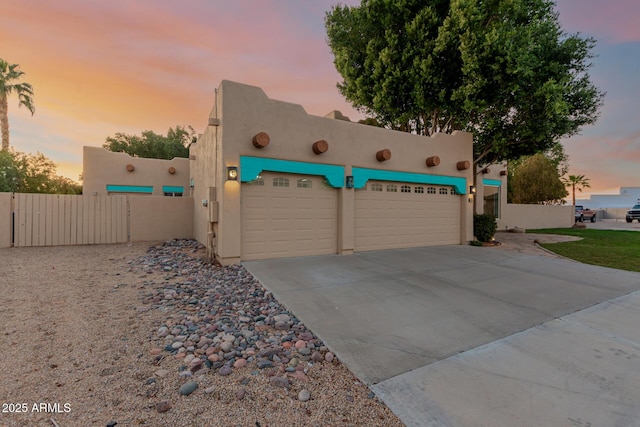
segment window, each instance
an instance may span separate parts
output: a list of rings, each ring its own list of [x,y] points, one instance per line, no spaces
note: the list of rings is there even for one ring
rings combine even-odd
[[[397,192],[397,186],[393,184],[388,184],[386,187],[386,191],[389,192]]]
[[[262,176],[260,175],[258,175],[255,180],[246,183],[247,185],[251,185],[264,186],[264,180]]]
[[[496,186],[492,186],[484,185],[484,213],[492,215],[496,218],[500,218],[500,187]]]
[[[402,185],[401,188],[401,192],[404,193],[410,193],[411,191],[411,186],[407,185]]]
[[[273,179],[273,186],[276,187],[289,187],[289,178],[277,177]]]
[[[151,194],[153,193],[153,186],[148,186],[126,185],[111,185],[107,184],[106,187],[108,194],[119,193],[117,194],[124,193]]]
[[[297,179],[297,187],[300,188],[312,188],[312,180],[308,178]]]
[[[450,194],[455,196],[456,194],[457,196],[457,193],[455,189],[456,188],[451,188],[450,190]]]
[[[183,186],[164,186],[162,187],[164,196],[173,197],[181,197],[183,196],[184,188]]]
[[[430,194],[436,194],[436,190],[435,187],[428,187],[427,189],[427,193]]]
[[[446,188],[440,188],[439,190],[439,194],[443,195],[448,194],[448,189]]]
[[[418,186],[414,188],[414,193],[416,193],[423,194],[424,192],[424,187]]]
[[[374,183],[372,184],[371,185],[371,191],[380,192],[384,191],[383,190],[383,188],[382,184],[378,183]]]

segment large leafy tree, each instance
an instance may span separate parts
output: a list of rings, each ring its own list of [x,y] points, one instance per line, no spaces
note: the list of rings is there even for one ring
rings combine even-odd
[[[390,128],[428,135],[438,132],[465,130],[474,133],[474,162],[482,165],[545,151],[561,138],[576,134],[583,126],[595,122],[604,95],[591,82],[588,72],[595,40],[562,32],[552,0],[363,0],[360,6],[335,6],[326,14],[325,23],[329,45],[334,55],[334,64],[344,80],[338,84],[339,90],[356,108]]]
[[[19,82],[19,79],[25,74],[19,68],[18,64],[10,64],[6,61],[0,58],[0,123],[2,142],[2,151],[8,151],[10,146],[9,139],[8,104],[8,96],[15,93],[18,97],[19,105],[27,108],[33,116],[35,108],[33,101],[33,88],[29,83]]]
[[[539,153],[525,158],[511,171],[508,183],[508,198],[510,203],[527,204],[564,204],[564,199],[568,194],[564,184],[561,179],[559,170],[554,159],[542,153]]]
[[[188,130],[180,126],[168,129],[167,136],[157,134],[151,130],[143,131],[141,135],[130,135],[123,133],[116,133],[115,136],[107,138],[103,148],[115,152],[123,152],[133,156],[145,158],[167,159],[169,160],[175,157],[189,157],[188,145],[192,140],[195,135],[195,131],[189,125]]]

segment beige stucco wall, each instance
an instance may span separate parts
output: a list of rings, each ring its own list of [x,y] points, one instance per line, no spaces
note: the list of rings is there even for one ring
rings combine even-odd
[[[194,202],[193,198],[183,197],[128,196],[130,212],[130,241],[150,241],[167,240],[177,238],[193,239],[193,218]]]
[[[6,248],[11,246],[11,240],[12,224],[11,220],[12,210],[12,193],[0,193],[0,248]]]
[[[574,223],[574,208],[570,205],[559,206],[547,205],[519,204],[507,204],[502,213],[501,218],[497,220],[498,230],[512,229],[516,227],[527,229],[554,228],[566,228],[571,227]]]
[[[606,208],[597,210],[597,212],[603,214],[598,218],[607,219],[625,219],[627,211],[631,208],[631,206],[628,208]]]
[[[171,160],[152,159],[133,157],[125,153],[114,153],[99,147],[92,147],[84,146],[83,151],[83,195],[107,195],[106,185],[130,185],[153,186],[153,195],[163,196],[162,186],[184,186],[184,196],[189,196],[189,160],[185,158],[175,158]],[[168,172],[170,167],[174,167],[176,171],[173,175]],[[127,165],[135,166],[132,172],[127,171]]]
[[[223,263],[239,262],[241,250],[240,181],[226,181],[223,177],[228,166],[239,166],[241,156],[250,156],[329,164],[345,166],[345,175],[351,174],[351,167],[357,167],[459,177],[467,180],[467,190],[472,181],[472,169],[460,171],[455,167],[457,162],[466,160],[472,162],[472,136],[460,131],[452,135],[438,134],[430,138],[329,118],[308,115],[301,106],[268,98],[260,88],[223,80],[217,92],[217,99],[208,121],[220,121],[218,126],[209,126],[190,151],[196,160],[191,172],[195,185],[193,192],[195,201],[194,217],[195,237],[205,245],[214,232],[215,256]],[[339,253],[352,253],[354,246],[353,220],[354,216],[354,189],[340,188],[339,193]],[[467,196],[459,198],[462,217],[460,243],[472,240],[472,205]],[[202,207],[202,201],[212,202],[214,191],[217,201],[218,223],[207,223],[210,209]],[[253,146],[252,139],[259,132],[269,133],[271,143],[265,148],[259,150]],[[328,152],[318,155],[314,154],[311,147],[317,140],[326,140],[329,144]],[[393,157],[385,162],[378,162],[375,157],[376,151],[390,148]],[[441,161],[439,166],[428,168],[425,164],[425,158],[438,155]]]

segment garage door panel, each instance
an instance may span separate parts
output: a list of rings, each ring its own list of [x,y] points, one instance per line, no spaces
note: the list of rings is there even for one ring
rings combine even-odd
[[[416,193],[416,184],[396,183],[397,192],[386,191],[387,183],[373,181],[367,184],[367,190],[356,191],[355,198],[356,219],[355,224],[355,250],[360,251],[451,244],[458,244],[460,240],[460,196],[451,195],[448,188],[446,194],[440,194],[440,186],[420,186],[424,193]],[[371,191],[372,184],[381,184],[383,191]],[[411,188],[411,192],[400,192],[404,184]],[[435,194],[427,192],[427,187],[431,187]]]
[[[241,197],[242,227],[242,243],[241,256],[243,260],[337,253],[337,190],[326,187],[320,177],[289,174],[262,173],[264,185],[255,185],[243,184]],[[274,179],[283,182],[282,178],[288,179],[289,187],[273,187]],[[310,188],[298,188],[299,179],[301,184]]]

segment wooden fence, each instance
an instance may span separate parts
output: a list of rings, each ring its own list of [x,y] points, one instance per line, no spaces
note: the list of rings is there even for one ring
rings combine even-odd
[[[128,202],[126,196],[89,196],[16,193],[13,203],[14,207],[12,215],[13,229],[13,247],[94,244],[121,243],[127,242],[129,235]]]

